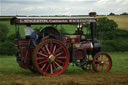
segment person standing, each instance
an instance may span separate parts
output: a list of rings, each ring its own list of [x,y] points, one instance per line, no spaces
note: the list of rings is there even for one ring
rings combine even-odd
[[[31,26],[30,24],[26,24],[26,27],[24,28],[25,34],[25,39],[31,39],[31,35],[34,31]]]
[[[31,35],[31,40],[34,46],[36,46],[37,41],[39,37],[39,29],[35,29],[33,33]]]

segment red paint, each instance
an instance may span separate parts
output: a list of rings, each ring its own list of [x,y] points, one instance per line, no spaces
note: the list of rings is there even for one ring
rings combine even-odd
[[[24,64],[24,60],[25,60],[27,61],[25,62],[30,63],[32,59],[31,60],[32,56],[31,58],[34,48],[33,45],[28,52],[27,47],[29,45],[30,41],[28,40],[20,40],[15,43],[18,45],[18,48],[21,54],[20,58],[21,60],[21,62],[18,62],[21,67],[26,69],[30,68],[30,65]],[[25,58],[26,56],[26,59]]]
[[[64,37],[65,39],[65,43],[80,43],[80,35],[68,35]]]
[[[75,52],[75,59],[83,59],[85,55],[84,55],[83,51],[79,50]]]

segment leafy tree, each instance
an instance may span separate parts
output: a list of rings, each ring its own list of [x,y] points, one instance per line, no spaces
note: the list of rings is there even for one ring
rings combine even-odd
[[[13,55],[17,52],[17,48],[16,48],[14,43],[15,35],[16,34],[12,34],[8,36],[9,30],[7,26],[8,25],[2,24],[0,24],[0,55]]]
[[[9,31],[8,27],[4,24],[0,24],[0,42],[4,42],[6,40],[7,36],[7,35]]]
[[[98,19],[97,28],[98,31],[108,31],[106,32],[111,31],[117,29],[118,27],[117,23],[113,20],[108,19],[107,17],[102,17],[104,18],[100,18]]]
[[[111,12],[109,15],[114,15],[116,14]]]
[[[15,42],[16,36],[15,32],[14,34],[9,35],[7,38],[7,40],[11,42]]]
[[[12,42],[7,41],[5,42],[0,43],[0,55],[12,55],[16,54],[17,50],[16,46],[14,46],[16,45]]]
[[[117,23],[113,20],[108,19],[107,17],[102,17],[104,18],[99,18],[97,24],[97,29],[96,30],[98,39],[99,38],[103,38],[105,40],[106,39],[110,39],[114,38],[115,34],[114,35],[116,28],[117,30],[118,26]]]

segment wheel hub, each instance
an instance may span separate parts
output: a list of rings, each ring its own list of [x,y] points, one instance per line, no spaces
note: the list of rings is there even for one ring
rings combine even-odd
[[[100,65],[104,65],[105,63],[106,62],[102,60],[101,62],[100,60]]]
[[[51,62],[55,60],[55,56],[54,55],[50,55],[49,58]]]
[[[104,61],[101,61],[101,64],[104,64]]]

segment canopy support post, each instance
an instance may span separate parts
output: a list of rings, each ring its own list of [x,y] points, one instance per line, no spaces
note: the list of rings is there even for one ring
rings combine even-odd
[[[91,37],[93,43],[96,38],[96,23],[95,22],[91,22],[90,24],[91,32]]]
[[[16,40],[20,39],[19,27],[20,26],[16,24],[15,26],[16,36]]]

